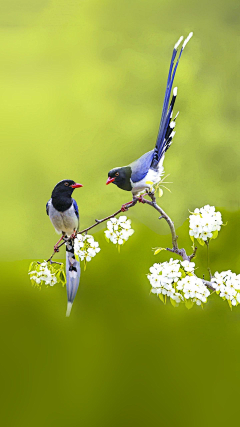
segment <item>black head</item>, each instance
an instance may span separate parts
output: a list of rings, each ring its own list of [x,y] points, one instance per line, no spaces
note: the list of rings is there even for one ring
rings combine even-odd
[[[82,185],[75,182],[76,181],[70,180],[61,180],[54,188],[52,194],[52,201],[53,205],[56,209],[60,211],[64,211],[68,209],[71,205],[72,203],[72,199],[71,197],[73,192],[75,188],[79,188],[83,186]]]
[[[121,167],[115,168],[109,171],[108,175],[108,179],[106,183],[106,185],[112,183],[116,185],[120,188],[126,191],[131,191],[132,189],[131,181],[130,180],[132,171],[130,166],[125,166],[127,167]]]

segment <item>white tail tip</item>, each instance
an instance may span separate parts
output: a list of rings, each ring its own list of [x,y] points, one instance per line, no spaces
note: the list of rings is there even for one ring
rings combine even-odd
[[[68,302],[67,306],[66,317],[69,317],[71,312],[72,306],[73,304],[70,302]]]
[[[184,41],[183,44],[182,49],[184,49],[186,45],[193,35],[193,32],[190,32],[188,36]]]
[[[176,98],[177,94],[177,88],[176,86],[173,90],[173,94]]]
[[[174,47],[175,50],[177,50],[178,46],[179,46],[183,39],[183,36],[181,36],[177,42]]]

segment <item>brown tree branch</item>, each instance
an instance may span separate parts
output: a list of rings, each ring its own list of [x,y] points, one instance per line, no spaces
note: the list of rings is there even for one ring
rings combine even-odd
[[[77,234],[82,234],[86,233],[91,229],[104,222],[114,217],[115,217],[122,212],[122,208],[120,209],[111,215],[108,216],[100,220],[96,219],[95,218],[95,223],[89,227],[84,229],[84,230],[79,231]],[[128,207],[127,210],[132,207],[137,203],[138,199],[134,199]],[[47,262],[52,261],[52,259],[56,252],[54,251],[53,253],[47,261]],[[67,239],[58,246],[58,249],[66,243],[69,239]]]
[[[207,280],[202,279],[204,285],[210,289],[211,290],[215,291],[216,289],[213,287],[211,282],[209,281],[205,281]]]
[[[173,248],[166,248],[167,251],[174,253],[180,256],[184,260],[190,261],[196,256],[197,247],[195,247],[191,255],[187,255],[185,248],[178,248],[177,241],[178,237],[176,233],[174,224],[170,217],[166,214],[164,210],[156,203],[156,198],[154,193],[148,193],[148,195],[151,199],[151,201],[142,197],[140,198],[134,198],[132,202],[130,202],[126,209],[127,210],[136,205],[138,201],[151,206],[160,213],[159,219],[165,219],[170,229],[172,238],[172,242]],[[124,210],[120,209],[112,214],[100,220],[96,219],[94,224],[78,232],[77,234],[82,234],[86,233],[93,228],[102,223],[110,219],[115,217]],[[210,282],[203,279],[203,284],[215,292],[215,289]],[[47,261],[49,262],[53,262],[52,259],[56,252],[54,252]],[[62,243],[57,247],[59,248],[64,245],[65,245],[69,238]]]
[[[164,212],[162,208],[160,208],[156,202],[156,198],[154,194],[155,193],[148,193],[148,194],[151,199],[151,201],[150,201],[146,199],[141,199],[142,203],[145,203],[151,206],[158,211],[161,215],[159,218],[160,219],[164,218],[168,224],[171,232],[172,238],[172,242],[173,248],[165,248],[169,251],[178,255],[182,257],[183,260],[187,260],[190,261],[195,257],[197,249],[197,247],[196,246],[193,252],[190,256],[188,256],[185,249],[184,248],[180,249],[178,247],[177,241],[178,237],[175,230],[174,224],[170,217]]]
[[[154,194],[155,193],[148,193],[148,194],[152,201],[150,201],[146,199],[141,199],[142,203],[145,203],[151,206],[158,211],[161,215],[159,218],[159,219],[164,218],[168,224],[172,235],[172,241],[173,249],[178,249],[177,241],[178,237],[176,234],[174,224],[172,220],[170,218],[164,211],[162,208],[160,208],[156,202],[156,198]]]

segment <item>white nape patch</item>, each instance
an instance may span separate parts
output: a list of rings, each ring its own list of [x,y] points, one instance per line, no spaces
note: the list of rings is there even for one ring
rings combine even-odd
[[[173,129],[175,126],[176,124],[173,120],[170,124],[170,128]]]
[[[68,302],[67,306],[66,317],[69,317],[71,312],[72,306],[73,304],[70,302]]]
[[[193,32],[190,32],[188,36],[184,41],[183,44],[182,49],[184,49],[186,45],[189,41],[193,35]]]
[[[175,87],[173,90],[173,94],[176,98],[177,94],[177,89],[179,88]]]
[[[181,36],[177,42],[174,47],[175,50],[177,50],[178,46],[179,46],[183,39],[183,36]]]

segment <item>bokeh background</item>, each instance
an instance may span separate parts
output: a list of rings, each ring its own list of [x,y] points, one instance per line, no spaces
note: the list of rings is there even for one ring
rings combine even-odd
[[[178,229],[179,244],[190,250],[187,221],[188,211],[208,203],[219,208],[227,225],[211,245],[211,265],[213,271],[227,269],[240,273],[239,234],[240,205],[239,190],[240,179],[239,112],[239,3],[232,0],[208,1],[118,0],[0,0],[0,66],[1,208],[1,285],[0,289],[1,379],[1,416],[4,426],[82,426],[86,427],[227,425],[239,419],[240,341],[240,311],[238,307],[232,311],[215,295],[204,309],[164,306],[154,295],[150,295],[146,273],[153,262],[166,260],[170,257],[165,251],[154,257],[151,247],[171,245],[168,228],[148,206],[140,205],[128,212],[136,232],[119,254],[104,238],[101,226],[94,234],[102,249],[83,274],[70,319],[65,318],[66,290],[58,286],[39,291],[31,287],[27,274],[28,265],[32,259],[42,260],[50,255],[57,237],[45,212],[45,206],[55,184],[63,178],[74,179],[85,186],[74,193],[80,208],[81,228],[118,209],[121,204],[129,200],[129,194],[105,185],[108,169],[131,162],[155,145],[172,48],[180,35],[195,32],[181,59],[175,82],[178,87],[176,110],[180,110],[174,142],[165,159],[165,170],[170,176],[172,194],[165,191],[160,203],[173,219]],[[206,274],[206,248],[199,248],[196,260],[200,275]]]

